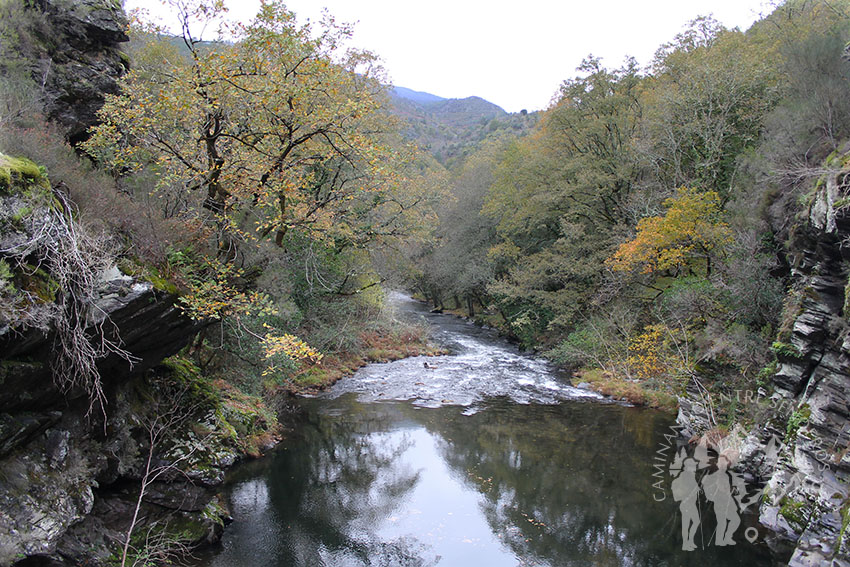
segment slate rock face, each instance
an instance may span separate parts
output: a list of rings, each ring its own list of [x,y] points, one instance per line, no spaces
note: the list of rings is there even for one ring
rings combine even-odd
[[[790,425],[770,422],[759,426],[747,435],[748,455],[761,455],[772,438],[782,440],[782,450],[767,470],[756,465],[765,460],[742,455],[739,464],[746,477],[768,481],[759,511],[760,523],[773,533],[768,540],[777,549],[794,548],[789,565],[795,567],[822,565],[850,566],[850,469],[850,299],[847,295],[850,276],[850,188],[850,148],[845,148],[843,154],[830,160],[822,177],[807,197],[808,205],[786,233],[788,240],[787,252],[792,282],[783,318],[786,322],[774,347],[779,365],[773,379],[770,403],[786,408]],[[695,392],[682,399],[678,421],[689,435],[698,435],[712,428],[712,424]],[[779,219],[795,218],[788,206]]]
[[[810,196],[808,211],[792,235],[789,250],[792,269],[793,321],[787,343],[793,348],[781,350],[778,357],[781,365],[773,380],[777,392],[794,404],[801,426],[786,439],[786,445],[776,470],[768,483],[767,494],[760,511],[762,524],[797,544],[789,565],[795,566],[826,565],[850,565],[850,549],[845,532],[850,515],[850,371],[850,326],[846,307],[850,254],[846,241],[850,235],[850,214],[840,203],[850,192],[846,166],[835,166],[818,184]]]
[[[38,30],[31,30],[32,41],[20,46],[23,52],[17,55],[25,58],[34,82],[41,90],[42,102],[46,116],[62,127],[72,144],[84,140],[88,129],[97,122],[96,113],[103,103],[105,94],[118,92],[117,80],[128,70],[128,59],[120,50],[120,44],[127,41],[127,20],[118,0],[34,0],[28,8],[40,22]]]

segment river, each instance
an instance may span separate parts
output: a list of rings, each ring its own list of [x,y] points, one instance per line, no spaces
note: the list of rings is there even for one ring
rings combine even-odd
[[[610,403],[595,394],[575,388],[544,361],[523,354],[491,332],[449,315],[435,315],[413,300],[393,296],[402,316],[425,317],[434,327],[435,338],[453,351],[451,355],[369,365],[319,397],[297,401],[298,419],[284,442],[265,458],[240,466],[229,476],[226,494],[234,519],[219,545],[201,560],[206,567],[363,566],[738,566],[755,567],[775,565],[758,535],[751,545],[742,533],[757,534],[752,517],[745,517],[734,546],[717,547],[713,543],[714,519],[705,502],[695,551],[683,552],[679,509],[670,492],[667,478],[659,484],[654,466],[669,444],[673,418],[659,412]]]

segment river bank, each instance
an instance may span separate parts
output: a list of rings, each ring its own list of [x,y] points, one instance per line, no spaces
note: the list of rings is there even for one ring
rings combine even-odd
[[[357,348],[343,352],[325,355],[319,363],[306,365],[294,375],[293,379],[283,386],[284,391],[293,395],[306,394],[314,394],[330,387],[341,379],[352,375],[359,369],[369,364],[388,362],[410,357],[430,357],[444,355],[449,352],[433,341],[428,326],[409,319],[397,319],[394,314],[388,317],[390,322],[383,329],[375,329],[358,333]],[[390,300],[386,309],[393,310],[393,298],[399,295],[398,292],[390,292]]]
[[[571,374],[572,383],[591,390],[610,398],[637,406],[652,408],[673,414],[678,410],[678,398],[675,392],[649,385],[646,381],[619,376],[599,368],[591,368],[569,369],[562,366],[560,371]],[[481,306],[473,317],[456,302],[456,308],[433,308],[431,312],[452,316],[482,326],[492,328],[504,339],[518,344],[518,340],[507,332],[499,325],[499,316],[489,312]],[[426,310],[429,302],[420,294],[413,293],[411,298],[421,303]],[[535,349],[534,354],[538,354]]]
[[[404,309],[434,326],[434,338],[452,354],[433,358],[415,357],[384,364],[370,364],[325,391],[290,401],[291,426],[284,441],[264,459],[238,467],[229,475],[223,497],[236,521],[225,531],[221,544],[204,553],[202,566],[243,565],[474,565],[559,565],[568,563],[605,565],[642,564],[776,566],[762,541],[724,548],[711,545],[712,519],[706,514],[703,548],[692,554],[681,549],[677,506],[667,486],[661,502],[652,496],[657,453],[676,423],[665,413],[611,402],[593,392],[571,387],[567,377],[544,360],[527,356],[492,331],[448,315],[431,314],[422,304],[405,300]],[[753,525],[753,516],[745,516],[745,526]]]

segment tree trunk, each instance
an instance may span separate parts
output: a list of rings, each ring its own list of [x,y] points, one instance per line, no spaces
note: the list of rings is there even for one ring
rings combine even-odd
[[[441,300],[438,292],[435,286],[431,286],[431,292],[433,307],[435,309],[441,308]]]
[[[281,217],[281,225],[276,234],[275,238],[275,242],[276,246],[282,248],[283,242],[287,229],[284,218],[285,218],[286,206],[286,197],[284,192],[279,192],[279,206]]]

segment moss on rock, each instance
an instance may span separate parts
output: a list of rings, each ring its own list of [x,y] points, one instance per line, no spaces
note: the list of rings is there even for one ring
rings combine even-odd
[[[161,365],[170,371],[172,379],[181,387],[187,389],[187,393],[195,400],[206,407],[218,408],[221,404],[221,395],[211,382],[191,360],[183,356],[176,355],[162,360]]]
[[[45,169],[26,158],[20,157],[11,157],[0,153],[0,194],[21,193],[33,188],[44,190],[49,190],[50,186]]]
[[[781,514],[798,533],[802,533],[808,525],[809,518],[811,513],[806,502],[797,501],[789,497],[785,497],[782,501],[779,513]]]

